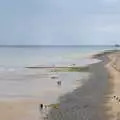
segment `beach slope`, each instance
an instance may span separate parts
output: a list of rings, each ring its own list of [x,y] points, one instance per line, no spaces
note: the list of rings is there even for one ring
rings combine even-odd
[[[109,93],[108,91],[109,85],[109,76],[106,68],[105,67],[107,58],[103,57],[103,61],[99,63],[94,64],[89,66],[89,71],[91,74],[91,75],[89,79],[83,86],[78,88],[72,92],[65,95],[61,97],[60,98],[59,108],[57,109],[55,108],[51,109],[51,110],[48,116],[49,120],[107,120],[108,117],[110,117],[109,115],[105,114],[106,112],[109,108],[107,105],[105,108],[105,104],[108,99],[106,99]]]

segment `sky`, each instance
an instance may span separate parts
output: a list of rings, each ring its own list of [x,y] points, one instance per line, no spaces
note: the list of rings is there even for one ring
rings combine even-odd
[[[103,45],[120,44],[120,0],[0,0],[0,44],[15,45]]]

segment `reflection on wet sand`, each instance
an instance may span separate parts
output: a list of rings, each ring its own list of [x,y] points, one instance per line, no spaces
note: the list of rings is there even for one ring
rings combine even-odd
[[[74,72],[59,72],[57,73],[51,72],[51,69],[23,69],[25,70],[14,71],[0,72],[0,119],[3,120],[22,120],[38,120],[47,119],[47,114],[51,108],[56,108],[59,106],[58,105],[53,103],[59,102],[58,101],[58,97],[68,92],[70,92],[77,88],[77,87],[82,85],[83,83],[82,79],[84,78],[88,79],[89,73],[85,72],[86,73]],[[53,77],[55,73],[58,77],[54,79],[51,78],[52,75]],[[80,80],[78,81],[76,85],[76,80]]]

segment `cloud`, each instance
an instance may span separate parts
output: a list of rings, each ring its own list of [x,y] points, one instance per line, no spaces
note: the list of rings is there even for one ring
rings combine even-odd
[[[0,44],[48,44],[46,45],[52,44],[50,45],[57,44],[78,44],[76,45],[83,44],[102,44],[113,43],[113,39],[116,40],[120,38],[120,14],[116,13],[120,13],[120,11],[119,4],[115,4],[120,2],[117,0],[83,0],[47,0],[49,1],[41,0],[25,0],[27,1],[22,0],[18,2],[15,1],[17,0],[8,1],[10,0],[6,0],[1,3],[0,6],[1,19],[0,20]],[[101,4],[101,1],[102,1],[103,4]]]

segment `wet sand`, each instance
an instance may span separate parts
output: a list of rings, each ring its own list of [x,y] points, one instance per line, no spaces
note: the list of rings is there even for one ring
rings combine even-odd
[[[105,101],[104,97],[105,99],[106,94],[108,94],[107,91],[109,85],[108,80],[108,74],[105,68],[104,67],[104,62],[100,62],[102,63],[99,63],[91,65],[90,66],[89,73],[90,71],[91,75],[88,81],[83,86],[78,88],[72,92],[65,95],[61,97],[60,98],[60,105],[58,109],[51,109],[50,113],[49,114],[49,120],[108,120],[105,118],[109,117],[105,114],[105,109],[103,110],[104,106],[103,108]]]
[[[74,91],[61,97],[59,105],[60,104],[58,109],[52,109],[49,114],[49,120],[74,120],[119,120],[120,118],[120,110],[118,105],[120,102],[118,104],[118,102],[120,99],[120,97],[118,97],[118,99],[116,102],[113,98],[114,95],[118,96],[120,96],[119,91],[120,91],[120,87],[119,89],[120,83],[119,81],[120,75],[118,77],[118,71],[113,71],[113,65],[110,63],[114,61],[114,66],[116,63],[115,55],[117,59],[117,65],[115,66],[119,66],[120,63],[120,62],[118,62],[118,52],[116,51],[106,51],[96,55],[92,56],[92,58],[96,58],[103,61],[100,63],[95,64],[88,66],[90,67],[89,72],[92,74],[89,79],[88,82],[81,87],[78,88]],[[120,57],[120,52],[119,54],[119,59]],[[119,67],[116,69],[118,70]],[[113,77],[114,75],[115,77],[115,78]]]
[[[90,74],[91,73],[90,77],[91,76],[89,80],[86,81],[86,82],[82,87],[80,86],[73,91],[72,89],[71,92],[67,93],[63,96],[60,97],[59,101],[56,101],[59,103],[60,101],[60,107],[59,105],[58,109],[54,108],[51,109],[49,113],[48,118],[50,120],[74,120],[72,119],[79,120],[93,120],[94,117],[97,120],[101,119],[106,117],[102,111],[102,105],[103,95],[104,95],[107,88],[108,83],[107,82],[108,76],[103,66],[104,66],[104,63],[96,63],[98,64],[90,65],[89,70]],[[40,110],[39,112],[39,104],[45,102],[38,100],[33,100],[27,99],[29,100],[23,100],[0,102],[0,119],[5,120],[42,120],[44,114],[41,114]]]
[[[37,101],[32,101],[26,100],[28,101],[14,101],[0,102],[0,120],[39,120],[40,116],[41,118],[39,111],[38,105],[40,101],[39,102]]]
[[[29,70],[25,71],[23,75],[23,71],[17,71],[19,72],[13,71],[7,72],[2,71],[0,74],[0,120],[43,120],[43,118],[49,110],[52,107],[47,107],[47,109],[46,110],[41,112],[39,108],[39,105],[42,103],[46,105],[50,105],[56,102],[57,102],[58,97],[64,94],[72,91],[78,87],[79,86],[80,86],[87,80],[88,76],[89,76],[87,72],[86,73],[72,72],[59,72],[57,75],[59,76],[58,80],[61,80],[62,82],[62,86],[58,86],[57,83],[57,79],[55,79],[50,78],[55,75],[57,74],[55,73],[53,72],[47,72],[52,70],[45,71],[47,70],[31,69]],[[86,80],[82,81],[83,78],[85,78]]]

